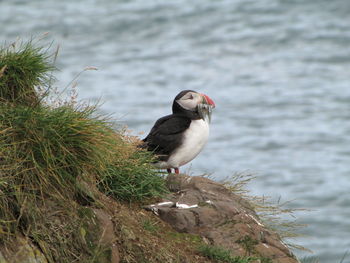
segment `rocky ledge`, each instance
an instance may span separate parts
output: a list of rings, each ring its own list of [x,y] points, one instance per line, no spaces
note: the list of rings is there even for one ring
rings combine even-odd
[[[249,203],[241,197],[233,193],[223,185],[204,177],[172,174],[167,177],[167,184],[171,193],[159,203],[146,206],[146,210],[150,210],[178,231],[188,233],[200,235],[208,244],[221,247],[230,250],[233,255],[244,256],[257,256],[271,259],[273,263],[295,263],[299,262],[277,234],[265,227]]]
[[[90,236],[94,240],[98,240],[98,247],[102,247],[106,253],[100,255],[97,259],[99,263],[150,262],[170,263],[217,262],[198,253],[198,242],[226,249],[231,252],[232,256],[252,256],[260,259],[249,262],[260,263],[264,262],[283,263],[298,263],[298,261],[276,233],[266,227],[252,207],[250,203],[221,184],[204,177],[170,174],[166,180],[170,193],[156,204],[146,206],[147,212],[138,205],[131,206],[112,199],[100,193],[99,201],[102,205],[101,209],[87,206],[83,208],[92,215],[91,220],[85,224],[84,228],[76,229],[82,233],[82,239]],[[16,235],[9,249],[4,247],[0,243],[0,263],[36,263],[61,262],[46,257],[45,253],[40,244],[32,242],[30,237],[22,235]],[[156,255],[170,246],[174,247],[165,255]],[[154,229],[145,229],[145,223],[150,223]],[[52,218],[48,217],[48,221],[60,220],[54,216]]]

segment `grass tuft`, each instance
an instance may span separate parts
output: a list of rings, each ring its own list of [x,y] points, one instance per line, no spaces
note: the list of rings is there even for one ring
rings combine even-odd
[[[21,105],[15,106],[6,104],[0,106],[0,175],[1,179],[0,192],[0,226],[1,232],[0,239],[2,243],[10,242],[12,237],[19,232],[27,236],[43,250],[48,258],[55,262],[60,258],[60,262],[85,262],[89,257],[93,257],[93,250],[90,244],[82,239],[78,230],[92,220],[90,213],[79,212],[81,208],[76,197],[81,195],[79,185],[82,181],[93,187],[97,178],[101,175],[114,160],[114,147],[116,135],[108,123],[104,120],[92,117],[93,108],[77,109],[67,107],[51,108],[42,106],[30,107]],[[86,231],[97,232],[97,226],[92,226]],[[91,244],[97,241],[92,239]]]
[[[34,46],[31,41],[23,43],[14,43],[8,46],[0,47],[0,102],[10,102],[25,105],[36,105],[39,101],[39,97],[36,90],[39,86],[43,89],[49,86],[52,72],[55,68],[49,61],[51,56],[47,54],[45,49],[42,47]]]
[[[230,252],[229,251],[219,247],[206,245],[204,245],[199,247],[199,252],[206,257],[218,263],[247,263],[252,262],[258,259],[259,258],[253,257],[247,257],[231,256]]]
[[[99,185],[99,189],[108,195],[110,195],[119,200],[126,201],[132,201],[143,202],[150,198],[162,197],[168,191],[165,186],[163,177],[159,176],[149,161],[153,160],[153,156],[148,152],[134,148],[132,145],[127,147],[124,142],[120,142],[125,144],[120,148],[130,147],[129,151],[119,151],[116,153],[117,157],[113,163],[108,168],[106,173],[101,178]]]
[[[245,236],[239,240],[238,239],[237,243],[241,244],[244,249],[248,255],[254,254],[255,250],[255,247],[258,243],[258,241],[253,239],[249,235]]]

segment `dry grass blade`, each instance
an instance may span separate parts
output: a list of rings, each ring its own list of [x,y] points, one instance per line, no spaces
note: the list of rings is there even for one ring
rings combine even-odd
[[[3,76],[5,71],[7,67],[7,65],[4,65],[0,70],[0,78]]]

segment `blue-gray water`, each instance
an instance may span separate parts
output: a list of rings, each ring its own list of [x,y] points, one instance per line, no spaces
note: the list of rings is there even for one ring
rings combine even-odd
[[[120,1],[104,0],[46,1],[0,0],[0,41],[13,41],[18,36],[25,38],[47,32],[61,47],[57,65],[60,69],[57,86],[61,88],[68,84],[76,74],[88,66],[96,66],[100,70],[86,72],[78,79],[78,90],[80,97],[104,102],[102,109],[129,126],[135,132],[148,132],[156,119],[170,112],[172,99],[182,89],[193,89],[207,94],[214,100],[217,106],[213,115],[210,141],[199,157],[184,169],[196,174],[210,172],[218,180],[238,172],[252,172],[258,177],[248,186],[254,194],[271,196],[276,199],[281,196],[282,200],[294,200],[290,206],[306,208],[313,211],[298,213],[299,222],[310,224],[302,232],[308,236],[294,241],[314,251],[314,255],[326,263],[337,263],[350,247],[350,121],[350,0],[344,0],[284,0],[265,0],[255,1],[243,0],[221,1],[199,0]]]

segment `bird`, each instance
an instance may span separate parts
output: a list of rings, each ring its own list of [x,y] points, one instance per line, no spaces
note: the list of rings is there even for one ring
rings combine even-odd
[[[169,174],[174,170],[175,174],[179,174],[179,167],[188,163],[194,159],[201,151],[207,142],[209,134],[209,126],[211,119],[212,109],[216,107],[214,101],[206,95],[192,90],[183,90],[174,98],[172,106],[172,114],[162,117],[157,120],[147,136],[143,140],[143,147],[155,154],[156,158],[154,166],[159,169],[166,169]]]

